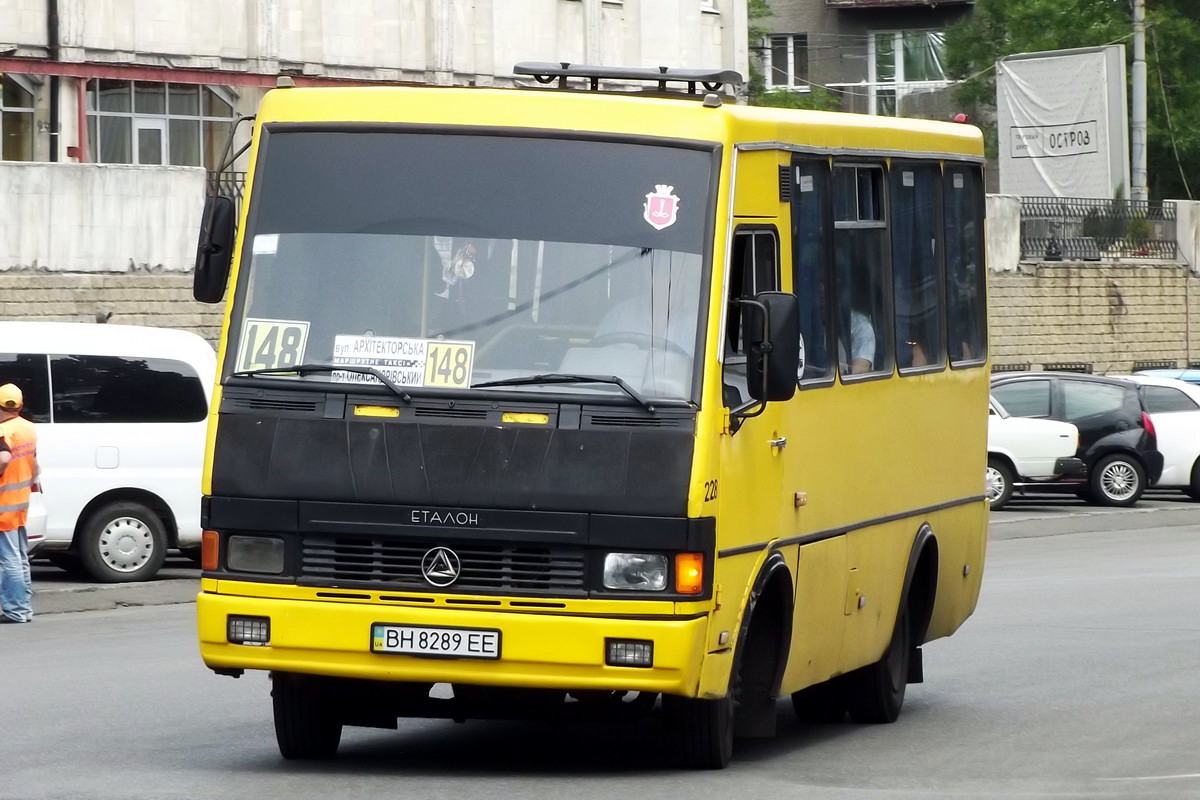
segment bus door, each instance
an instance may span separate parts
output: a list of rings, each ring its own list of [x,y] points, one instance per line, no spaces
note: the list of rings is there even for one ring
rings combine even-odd
[[[779,290],[779,234],[774,225],[740,225],[735,231],[729,268],[723,358],[722,389],[724,406],[731,411],[731,432],[723,440],[718,500],[721,550],[768,541],[779,537],[779,512],[783,470],[781,454],[786,446],[787,432],[781,427],[784,403],[770,403],[762,408],[751,398],[748,389],[743,324],[746,316],[740,301],[753,298],[758,292]],[[744,582],[735,577],[730,585],[744,585],[752,579],[753,555],[737,556],[738,566],[747,569]]]

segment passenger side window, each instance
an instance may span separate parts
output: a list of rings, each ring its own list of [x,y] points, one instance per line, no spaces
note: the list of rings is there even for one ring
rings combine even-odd
[[[739,300],[752,298],[759,292],[779,290],[779,246],[775,228],[740,228],[735,234],[730,265],[729,296],[727,303],[726,318],[724,389],[726,406],[734,408],[748,401],[749,395],[746,389],[746,363],[742,321],[744,317]]]
[[[884,174],[881,166],[835,164],[833,178],[835,307],[838,335],[838,358],[841,374],[888,373],[892,370],[889,315],[886,293],[887,225],[885,214]]]
[[[1026,380],[991,387],[991,392],[1004,409],[1012,416],[1025,417],[1049,417],[1051,408],[1050,399],[1050,380]]]
[[[901,371],[943,365],[942,311],[937,216],[940,183],[937,167],[893,161],[890,172],[890,216],[892,280],[895,321],[896,360]]]
[[[55,422],[64,423],[99,422],[111,423],[190,422],[203,420],[207,413],[207,405],[199,375],[187,364],[176,360],[154,358],[138,359],[107,356],[78,356],[56,355],[50,358]]]
[[[1127,397],[1126,387],[1098,383],[1065,381],[1063,385],[1064,420],[1071,422],[1103,414],[1120,412],[1124,408]]]
[[[986,355],[985,271],[983,230],[980,224],[984,217],[984,200],[981,177],[978,168],[964,165],[947,165],[944,180],[944,228],[948,322],[948,351],[952,365],[983,362]]]
[[[1174,388],[1162,386],[1144,385],[1141,390],[1143,400],[1149,413],[1168,413],[1199,410],[1200,406],[1186,394],[1182,391]]]
[[[828,209],[830,174],[828,160],[802,159],[793,164],[792,190],[793,287],[798,300],[800,325],[805,353],[804,372],[799,376],[802,381],[831,379],[834,373],[830,312],[831,304],[828,275],[829,265]]]
[[[36,423],[46,423],[51,421],[50,412],[49,385],[46,355],[0,353],[0,385],[12,383],[21,390],[23,397],[23,409],[20,415]]]

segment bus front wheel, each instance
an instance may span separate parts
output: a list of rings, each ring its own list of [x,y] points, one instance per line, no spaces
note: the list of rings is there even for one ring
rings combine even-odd
[[[312,760],[333,758],[338,748],[343,726],[336,714],[336,706],[327,682],[319,677],[282,673],[272,673],[272,698],[277,745],[283,758],[291,760]]]
[[[676,748],[681,766],[693,769],[724,769],[732,759],[733,739],[733,699],[731,694],[715,700],[662,695],[662,709],[668,732]]]
[[[912,644],[908,607],[904,603],[898,616],[892,638],[882,658],[876,662],[846,675],[846,700],[851,719],[858,723],[892,723],[898,718],[903,702],[907,683]]]

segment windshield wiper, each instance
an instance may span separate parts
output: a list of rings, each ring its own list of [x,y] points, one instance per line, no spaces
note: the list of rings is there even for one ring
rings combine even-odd
[[[473,384],[471,388],[549,384],[584,383],[599,383],[616,385],[653,415],[656,411],[654,405],[623,379],[617,376],[606,376],[557,373],[546,373],[535,375],[489,381]]]
[[[258,375],[283,374],[297,374],[302,376],[306,373],[344,371],[373,376],[398,396],[406,403],[412,403],[412,398],[404,388],[397,384],[375,367],[356,365],[342,365],[315,363],[309,363],[288,367],[265,368],[239,371],[231,373],[231,377],[246,377]]]

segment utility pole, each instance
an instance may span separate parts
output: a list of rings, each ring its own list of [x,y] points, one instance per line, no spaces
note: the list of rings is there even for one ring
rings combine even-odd
[[[1145,0],[1133,0],[1133,52],[1131,106],[1131,199],[1138,201],[1148,201],[1147,152],[1147,77],[1145,35]]]

